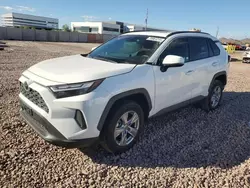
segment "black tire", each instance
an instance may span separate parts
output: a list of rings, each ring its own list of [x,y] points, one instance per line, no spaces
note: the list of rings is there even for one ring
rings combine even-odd
[[[133,101],[129,101],[127,100],[120,103],[118,104],[111,109],[111,111],[108,116],[100,136],[101,141],[101,145],[109,152],[116,154],[122,153],[128,150],[133,147],[134,143],[135,144],[144,128],[144,114],[142,109],[140,105]],[[139,123],[138,122],[139,126],[136,136],[134,138],[128,145],[124,146],[118,145],[114,137],[114,135],[115,129],[119,120],[122,115],[129,111],[133,111],[134,112],[138,115]]]
[[[218,108],[221,102],[222,97],[224,88],[224,86],[222,82],[218,80],[215,80],[211,86],[209,90],[209,93],[207,97],[206,98],[202,100],[200,104],[202,109],[208,112],[211,111],[212,111]],[[214,93],[215,88],[216,88],[219,87],[220,89],[220,97],[217,104],[214,107],[212,104],[212,97]]]

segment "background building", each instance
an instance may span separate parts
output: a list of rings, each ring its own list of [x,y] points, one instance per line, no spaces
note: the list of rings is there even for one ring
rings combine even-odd
[[[2,22],[3,26],[8,27],[22,27],[20,26],[34,27],[38,29],[58,29],[58,19],[46,17],[37,16],[25,14],[15,13],[8,13],[10,14],[6,14],[2,15]]]
[[[124,22],[114,21],[109,21],[108,23],[112,24],[119,25],[120,29],[120,33],[118,34],[123,33],[128,31],[128,30]]]
[[[149,27],[146,28],[145,26],[134,24],[128,24],[130,23],[124,25],[128,28],[126,29],[128,32],[131,31],[146,30],[156,31],[160,31],[164,30],[169,31],[169,30],[157,28]]]
[[[105,22],[72,22],[71,25],[71,29],[72,31],[76,31],[86,33],[93,33],[106,34],[119,35],[120,33],[120,27],[119,25]]]
[[[141,30],[145,30],[145,26],[135,24],[131,24],[122,22],[115,21],[103,22],[99,22],[93,21],[91,22],[71,22],[71,30],[74,31],[82,32],[86,33],[90,33],[109,34],[118,35],[127,32]],[[147,30],[156,30],[154,31],[161,30],[166,30],[164,29],[148,27],[147,26]]]

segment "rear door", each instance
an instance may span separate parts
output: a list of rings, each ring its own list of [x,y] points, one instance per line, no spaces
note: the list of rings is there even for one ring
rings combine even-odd
[[[210,66],[211,71],[215,72],[213,73],[215,74],[220,71],[224,70],[226,64],[229,62],[229,58],[227,52],[224,51],[224,55],[223,56],[223,51],[221,51],[219,47],[220,45],[218,41],[216,41],[216,42],[210,39],[207,39],[209,47],[210,47],[211,53],[210,58],[212,58],[213,59],[212,66]]]
[[[191,37],[189,38],[190,58],[190,62],[188,62],[194,66],[193,73],[192,72],[193,77],[193,81],[192,98],[194,98],[202,96],[207,96],[208,94],[208,90],[210,82],[212,78],[216,71],[217,67],[219,64],[210,44],[208,38],[202,37]]]

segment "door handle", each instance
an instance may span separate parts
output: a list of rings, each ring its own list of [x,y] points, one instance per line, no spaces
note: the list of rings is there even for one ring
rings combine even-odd
[[[213,61],[212,66],[214,66],[214,67],[218,65],[218,62],[214,62]]]
[[[186,75],[189,75],[193,73],[194,71],[195,70],[190,70],[186,72]]]

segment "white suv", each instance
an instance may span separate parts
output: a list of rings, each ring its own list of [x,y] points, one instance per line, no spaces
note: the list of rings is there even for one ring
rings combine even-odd
[[[216,109],[220,103],[223,90],[227,82],[227,75],[229,64],[227,53],[217,39],[208,34],[199,32],[181,32],[142,31],[123,34],[101,45],[88,54],[75,55],[43,61],[31,67],[23,73],[19,80],[21,91],[19,95],[21,106],[21,114],[31,127],[44,139],[53,144],[65,147],[84,147],[89,146],[99,141],[106,150],[115,153],[119,153],[131,148],[138,138],[143,129],[145,121],[149,118],[181,107],[193,103],[198,103],[207,111]]]

